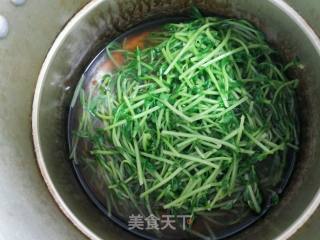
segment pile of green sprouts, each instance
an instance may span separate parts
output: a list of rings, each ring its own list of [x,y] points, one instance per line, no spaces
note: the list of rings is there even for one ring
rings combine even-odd
[[[246,204],[257,213],[262,211],[263,198],[257,166],[261,162],[277,158],[281,161],[286,161],[288,151],[297,149],[295,90],[298,84],[298,80],[288,80],[285,73],[292,64],[284,65],[278,60],[278,55],[267,43],[264,35],[247,21],[212,17],[201,17],[192,21],[166,24],[160,30],[152,32],[148,37],[154,45],[132,51],[123,50],[120,44],[113,43],[107,47],[107,53],[112,61],[112,53],[117,52],[122,53],[126,61],[111,74],[105,75],[98,85],[90,90],[79,89],[77,95],[82,109],[77,130],[74,135],[73,156],[78,151],[80,141],[88,142],[90,147],[89,156],[103,174],[103,180],[117,200],[132,203],[132,207],[146,206],[149,211],[187,212],[192,214],[219,209],[231,209],[238,203]]]

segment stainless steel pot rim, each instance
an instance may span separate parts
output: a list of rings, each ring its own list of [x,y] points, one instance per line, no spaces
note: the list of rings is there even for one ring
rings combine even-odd
[[[32,111],[32,130],[34,145],[38,166],[50,193],[61,210],[67,217],[84,235],[93,240],[99,240],[101,238],[88,228],[69,208],[55,187],[46,166],[40,143],[39,128],[39,107],[43,85],[51,62],[54,58],[57,50],[68,34],[79,20],[105,0],[92,0],[77,13],[65,26],[56,39],[48,53],[42,66],[39,75],[34,95]],[[312,29],[302,17],[290,6],[282,0],[267,0],[272,4],[278,8],[288,16],[301,29],[311,42],[320,57],[320,40]],[[284,240],[288,239],[302,227],[320,205],[320,189],[319,189],[310,203],[304,211],[295,222],[276,238],[276,240]]]

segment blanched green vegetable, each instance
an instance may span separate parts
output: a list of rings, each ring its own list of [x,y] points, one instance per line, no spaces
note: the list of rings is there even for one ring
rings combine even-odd
[[[107,48],[111,59],[114,52],[122,53],[126,62],[112,74],[105,76],[98,87],[91,89],[89,93],[80,89],[80,97],[83,110],[74,141],[74,155],[77,151],[79,141],[87,141],[91,147],[89,156],[104,174],[104,179],[118,201],[132,201],[134,207],[146,205],[149,210],[153,212],[166,209],[174,213],[181,212],[195,214],[202,211],[232,208],[237,204],[245,203],[259,214],[263,200],[260,188],[260,181],[257,171],[257,163],[274,159],[283,163],[290,148],[297,148],[296,118],[294,94],[298,80],[288,80],[284,72],[287,67],[276,61],[277,55],[268,45],[263,34],[246,21],[208,17],[182,23],[164,25],[162,29],[149,34],[148,40],[154,44],[143,49],[137,48],[133,51],[123,50],[120,45],[114,43]]]

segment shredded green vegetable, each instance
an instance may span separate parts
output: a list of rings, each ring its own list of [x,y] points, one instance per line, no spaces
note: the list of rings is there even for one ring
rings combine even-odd
[[[72,151],[76,155],[79,140],[88,142],[91,148],[89,156],[105,175],[105,180],[117,202],[132,200],[132,207],[147,206],[150,211],[188,212],[194,214],[215,209],[232,209],[236,204],[244,203],[257,213],[261,212],[263,199],[257,167],[258,163],[276,158],[286,162],[286,153],[297,148],[296,113],[294,95],[299,80],[288,80],[285,71],[292,63],[286,66],[276,61],[278,55],[268,44],[263,34],[247,21],[212,17],[201,17],[195,20],[181,23],[166,24],[160,30],[149,33],[148,40],[154,44],[134,51],[123,50],[119,44],[114,43],[108,46],[109,57],[114,52],[120,52],[125,58],[125,63],[113,73],[104,76],[99,85],[90,89],[88,94],[83,88],[79,93],[82,109]]]

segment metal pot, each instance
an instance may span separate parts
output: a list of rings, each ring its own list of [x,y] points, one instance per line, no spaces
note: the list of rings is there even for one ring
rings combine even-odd
[[[73,172],[68,156],[67,141],[67,115],[73,91],[83,72],[92,59],[105,44],[138,23],[152,19],[183,14],[190,8],[192,1],[186,0],[93,0],[74,16],[58,36],[47,56],[41,70],[36,89],[33,105],[32,123],[34,144],[40,170],[51,193],[65,215],[86,235],[92,239],[135,239],[136,237],[122,230],[107,220],[95,207],[82,190]],[[305,67],[303,71],[298,74],[301,81],[298,91],[302,131],[301,136],[301,147],[294,173],[278,205],[274,207],[265,217],[252,226],[233,237],[235,239],[286,239],[293,235],[306,221],[319,204],[320,196],[318,181],[318,171],[320,164],[317,158],[320,154],[320,137],[317,129],[320,123],[320,112],[316,110],[320,103],[320,82],[317,78],[320,74],[320,69],[317,65],[320,61],[320,40],[306,23],[291,7],[281,0],[258,1],[254,0],[195,0],[195,4],[207,13],[247,19],[255,24],[267,34],[268,40],[288,58],[297,56]]]

